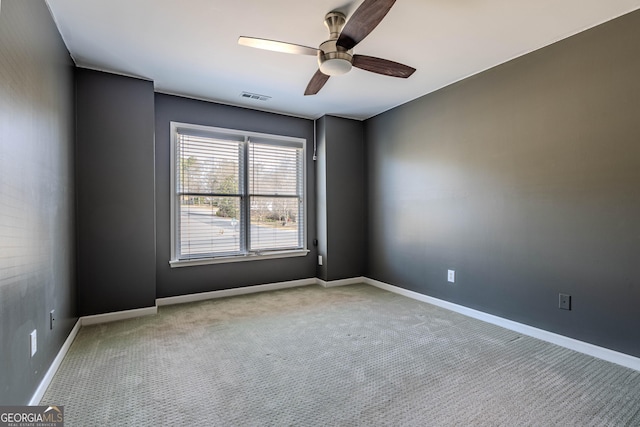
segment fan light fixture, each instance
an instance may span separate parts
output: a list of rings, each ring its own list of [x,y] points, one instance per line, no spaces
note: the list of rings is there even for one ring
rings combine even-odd
[[[324,74],[330,76],[342,75],[350,71],[352,67],[351,61],[345,59],[337,58],[332,59],[328,59],[323,62],[319,64],[320,71]]]
[[[345,74],[351,70],[353,58],[351,52],[344,49],[336,45],[336,39],[328,40],[320,45],[318,53],[318,63],[320,71],[327,76],[335,76]]]

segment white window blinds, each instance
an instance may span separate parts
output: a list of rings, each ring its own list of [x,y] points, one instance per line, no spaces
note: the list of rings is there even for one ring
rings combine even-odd
[[[175,127],[174,142],[174,227],[174,260],[186,260],[204,258],[243,256],[271,252],[303,249],[305,244],[304,161],[304,140],[257,134],[244,134],[234,131],[184,125]]]
[[[250,249],[254,251],[265,250],[294,249],[302,247],[303,211],[303,205],[302,148],[282,145],[257,143],[249,142],[249,189],[251,220]]]

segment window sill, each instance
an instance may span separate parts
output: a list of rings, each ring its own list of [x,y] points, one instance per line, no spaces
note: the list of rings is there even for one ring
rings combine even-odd
[[[174,268],[203,265],[228,263],[274,259],[306,256],[310,251],[306,249],[299,249],[301,250],[281,251],[277,251],[260,254],[255,254],[239,255],[211,258],[207,258],[183,260],[173,260],[169,261],[170,267]]]

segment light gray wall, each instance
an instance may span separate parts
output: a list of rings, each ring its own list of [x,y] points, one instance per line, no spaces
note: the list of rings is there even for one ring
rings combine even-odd
[[[314,164],[312,160],[313,148],[313,121],[286,116],[156,93],[156,160],[157,252],[157,297],[165,297],[269,283],[273,283],[315,277],[316,249],[312,243],[316,236],[316,217]],[[307,256],[290,258],[173,268],[168,265],[171,251],[170,240],[170,125],[171,121],[304,138],[307,140],[307,215],[308,247],[311,251]]]
[[[323,255],[323,265],[318,267],[318,277],[326,281],[364,276],[366,268],[366,195],[364,126],[363,122],[330,116],[325,116],[317,121],[318,149],[317,174],[318,184],[318,213],[319,245],[319,253]]]
[[[85,69],[76,69],[77,140],[77,182],[78,252],[78,307],[80,316],[155,306],[155,247],[154,152],[154,93],[153,82]]]
[[[640,12],[635,12],[475,76],[366,121],[370,225],[369,277],[476,309],[632,355],[640,356],[640,126]],[[573,310],[565,311],[557,309],[559,292],[573,295]],[[447,284],[447,269],[456,269],[457,283]]]
[[[0,405],[27,404],[76,321],[75,303],[74,240],[74,200],[73,65],[44,1],[3,0],[0,16]],[[38,349],[34,357],[30,357],[29,332],[37,329]],[[57,313],[57,320],[52,331],[49,327],[49,312],[52,308]]]

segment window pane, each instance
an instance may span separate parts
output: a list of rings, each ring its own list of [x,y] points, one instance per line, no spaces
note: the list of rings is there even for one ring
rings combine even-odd
[[[225,253],[238,253],[241,247],[240,236],[240,197],[206,197],[180,196],[180,258],[194,258]]]
[[[173,240],[172,259],[214,258],[220,256],[249,255],[253,252],[274,251],[303,248],[305,244],[304,203],[304,140],[300,139],[172,122],[173,193],[172,204]]]
[[[250,193],[261,195],[286,195],[297,196],[301,195],[302,169],[302,149],[294,147],[258,144],[251,144],[249,150],[249,158],[250,162],[249,173]]]
[[[284,249],[297,248],[301,247],[301,232],[302,228],[300,199],[296,197],[280,197],[276,198],[262,197],[251,197],[251,210],[250,233],[251,250]]]
[[[178,142],[178,155],[180,164],[178,170],[178,193],[206,193],[229,194],[240,194],[239,183],[240,157],[241,143],[234,141],[227,141],[197,136],[185,135],[179,135]]]

